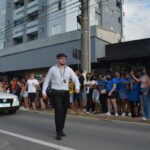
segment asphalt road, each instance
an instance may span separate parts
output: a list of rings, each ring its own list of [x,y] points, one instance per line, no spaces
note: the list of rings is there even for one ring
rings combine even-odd
[[[55,141],[55,131],[54,116],[49,114],[43,114],[23,111],[19,111],[14,115],[0,114],[0,150],[56,150],[60,149],[65,150],[150,150],[150,124],[132,123],[115,121],[111,121],[99,119],[95,119],[74,117],[68,116],[66,121],[65,132],[68,135],[61,141]]]

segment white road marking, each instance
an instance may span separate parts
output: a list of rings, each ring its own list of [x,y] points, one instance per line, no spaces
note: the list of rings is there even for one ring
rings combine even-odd
[[[7,131],[3,130],[0,129],[0,133],[11,136],[21,139],[35,143],[45,146],[59,150],[77,150],[72,148],[71,148],[59,145],[47,142],[37,139],[29,137],[22,135]]]

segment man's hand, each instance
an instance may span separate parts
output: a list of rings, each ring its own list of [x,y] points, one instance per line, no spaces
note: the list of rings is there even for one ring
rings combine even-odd
[[[46,101],[47,97],[47,94],[43,94],[43,97]]]
[[[75,91],[74,92],[78,94],[79,92],[80,94],[80,90],[79,89],[75,89]]]

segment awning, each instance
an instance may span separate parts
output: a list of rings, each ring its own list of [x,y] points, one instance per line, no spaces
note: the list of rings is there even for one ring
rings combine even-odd
[[[140,54],[132,55],[118,56],[110,56],[99,58],[97,58],[97,61],[101,63],[110,62],[118,62],[127,61],[131,61],[137,59],[135,60],[139,59],[137,60],[142,60],[150,57],[150,53],[146,53],[144,54]]]

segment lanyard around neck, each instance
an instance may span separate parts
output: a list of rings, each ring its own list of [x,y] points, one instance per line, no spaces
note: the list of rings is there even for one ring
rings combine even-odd
[[[65,72],[66,66],[63,71],[63,73],[59,67],[58,66],[60,73],[61,77],[63,78],[65,74]]]

